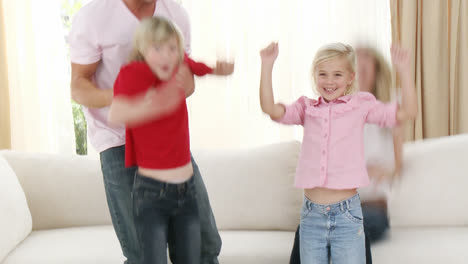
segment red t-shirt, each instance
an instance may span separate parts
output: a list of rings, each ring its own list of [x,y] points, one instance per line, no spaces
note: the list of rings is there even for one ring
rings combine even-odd
[[[126,127],[125,166],[127,167],[138,166],[153,169],[166,169],[179,167],[187,164],[190,160],[190,144],[187,107],[185,99],[176,110],[168,116],[136,126]],[[163,82],[154,74],[145,62],[131,62],[121,68],[114,85],[114,96],[123,95],[131,98],[132,97],[146,93],[149,88],[153,86],[158,89]],[[213,69],[202,63],[196,62],[185,55],[184,61],[195,75],[202,76],[206,74],[212,73]]]

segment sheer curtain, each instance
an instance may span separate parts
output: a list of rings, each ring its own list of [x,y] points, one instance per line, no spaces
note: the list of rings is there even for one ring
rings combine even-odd
[[[2,16],[5,27],[5,36],[6,62],[8,81],[10,116],[11,148],[15,150],[34,152],[65,153],[75,153],[75,146],[72,111],[71,107],[68,68],[63,31],[60,18],[60,0],[37,1],[33,0],[3,0],[3,11]]]
[[[258,51],[272,41],[279,41],[280,51],[273,73],[273,86],[276,99],[285,103],[290,103],[302,95],[317,97],[312,90],[311,65],[316,50],[324,44],[337,41],[353,44],[360,44],[364,43],[374,45],[389,58],[389,49],[391,42],[391,21],[388,1],[362,0],[330,0],[326,1],[278,0],[233,1],[229,0],[180,0],[189,13],[192,25],[192,57],[212,64],[219,58],[235,61],[235,73],[226,79],[211,76],[198,78],[196,82],[196,91],[189,100],[191,138],[193,148],[241,148],[302,138],[302,128],[277,125],[261,112],[259,101],[260,59]]]
[[[6,44],[4,39],[5,33],[5,22],[3,19],[3,3],[4,2],[0,1],[0,149],[9,149],[11,146],[10,121],[9,93],[8,88],[8,78],[6,62]]]

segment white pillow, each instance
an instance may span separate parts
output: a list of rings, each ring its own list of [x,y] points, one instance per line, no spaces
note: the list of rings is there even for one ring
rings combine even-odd
[[[32,218],[28,206],[24,192],[14,172],[2,155],[0,153],[0,235],[0,262],[22,241],[28,236],[32,229]]]

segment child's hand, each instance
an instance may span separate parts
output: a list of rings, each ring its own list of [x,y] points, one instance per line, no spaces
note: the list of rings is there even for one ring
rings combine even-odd
[[[215,68],[213,70],[213,74],[216,75],[229,75],[233,73],[234,69],[234,63],[231,63],[223,61],[217,61],[216,64]]]
[[[180,86],[166,84],[157,90],[153,86],[148,90],[145,95],[144,100],[145,101],[144,106],[148,111],[152,112],[158,116],[163,116],[171,113],[176,110],[179,105],[185,98],[185,94],[183,90]]]
[[[410,68],[410,60],[409,51],[406,49],[402,47],[397,44],[393,44],[391,48],[391,53],[392,63],[394,64],[396,68],[399,73],[408,72]]]
[[[177,83],[172,82],[175,86],[179,86],[184,88],[185,93],[186,97],[190,96],[194,91],[195,87],[193,75],[186,63],[182,63],[179,67],[177,72],[175,76],[175,78],[177,81]]]
[[[278,43],[272,42],[265,48],[260,51],[260,55],[262,60],[262,63],[271,64],[273,64],[277,57],[279,52]]]

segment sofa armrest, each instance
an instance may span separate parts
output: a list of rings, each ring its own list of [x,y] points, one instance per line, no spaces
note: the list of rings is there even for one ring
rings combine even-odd
[[[14,172],[2,155],[0,153],[0,235],[0,262],[30,234],[32,227],[32,220],[24,192]]]
[[[27,198],[33,221],[33,230],[73,227],[79,226],[111,224],[104,188],[102,175],[99,160],[77,155],[67,155],[28,153],[13,151],[3,151],[3,155],[15,172]]]

